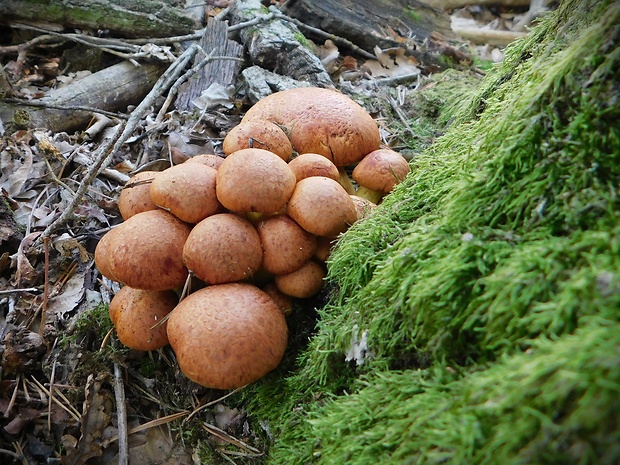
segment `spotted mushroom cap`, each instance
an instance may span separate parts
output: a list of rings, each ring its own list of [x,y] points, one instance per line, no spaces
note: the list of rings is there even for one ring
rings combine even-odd
[[[355,164],[367,154],[380,147],[380,134],[376,123],[366,110],[349,97],[335,90],[312,87],[303,87],[278,92],[265,97],[248,110],[242,121],[265,119],[277,124],[287,132],[294,150],[299,153],[318,153],[328,158],[337,166],[346,166]]]

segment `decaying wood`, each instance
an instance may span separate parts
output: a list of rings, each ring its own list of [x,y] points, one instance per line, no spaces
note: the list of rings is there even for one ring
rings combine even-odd
[[[487,44],[502,47],[507,45],[517,39],[526,35],[526,33],[509,31],[474,28],[459,28],[455,27],[454,32],[466,40],[468,40],[476,44]]]
[[[44,98],[37,100],[38,105],[48,105],[56,108],[25,107],[21,105],[7,103],[0,106],[0,119],[5,122],[13,120],[16,112],[28,111],[30,128],[45,128],[55,132],[71,130],[85,125],[92,117],[92,112],[69,110],[62,110],[57,108],[74,106],[113,111],[125,111],[128,105],[137,105],[150,90],[164,70],[162,64],[148,63],[137,66],[129,62],[125,61],[88,76],[65,87],[58,89],[50,90]]]
[[[253,26],[241,29],[239,35],[246,48],[250,59],[252,63],[280,75],[287,76],[299,81],[322,87],[331,87],[333,83],[318,57],[304,44],[304,37],[297,27],[289,21],[275,18],[265,22],[260,22]],[[238,0],[232,12],[232,23],[242,23],[256,18],[257,13],[264,10],[259,0]]]
[[[226,89],[234,84],[237,78],[239,69],[239,61],[232,60],[219,60],[210,62],[198,71],[198,75],[189,80],[180,90],[175,105],[176,109],[189,111],[197,108],[191,103],[213,84],[217,83]],[[213,19],[209,19],[199,46],[206,53],[222,57],[241,58],[244,48],[238,43],[227,38],[228,32],[227,23]],[[195,60],[199,61],[204,58],[204,54],[198,54]]]
[[[190,10],[175,6],[175,2],[167,0],[138,0],[130,2],[122,0],[3,0],[0,4],[0,22],[8,25],[15,21],[31,24],[53,24],[96,31],[107,30],[116,35],[127,37],[160,37],[170,35],[187,34],[200,27],[189,15]]]
[[[460,8],[473,5],[491,6],[520,7],[527,6],[530,4],[530,0],[425,0],[425,3],[436,8],[446,10],[451,10],[456,8]]]
[[[438,32],[448,39],[454,37],[450,27],[450,17],[443,11],[430,7],[425,2],[414,0],[298,0],[287,3],[283,10],[287,14],[307,24],[338,36],[344,37],[369,52],[373,52],[375,46],[390,48],[408,42],[420,44],[434,32]]]

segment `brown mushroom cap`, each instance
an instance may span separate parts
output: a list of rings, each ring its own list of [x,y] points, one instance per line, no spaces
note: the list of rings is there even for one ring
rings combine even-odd
[[[260,221],[256,226],[263,249],[263,262],[262,266],[267,272],[275,274],[284,274],[289,273],[300,267],[311,258],[316,249],[316,237],[302,228],[292,219],[285,215],[278,215]]]
[[[254,226],[247,220],[231,213],[221,213],[209,217],[194,226],[184,246],[182,255],[184,264],[199,278],[209,284],[218,284],[239,281],[249,278],[261,268],[263,253],[260,238]]]
[[[366,155],[354,169],[352,173],[352,177],[358,184],[371,190],[386,194],[390,192],[396,184],[402,181],[410,171],[410,165],[402,155],[395,151],[388,149],[378,149]]]
[[[293,151],[291,143],[287,135],[278,125],[266,120],[258,120],[244,121],[230,130],[224,139],[222,149],[227,156],[236,151],[248,148],[258,148],[270,151],[276,154],[286,162],[290,159]]]
[[[150,185],[152,181],[159,172],[153,171],[144,171],[136,174],[129,180],[121,191],[118,200],[118,207],[122,217],[125,220],[138,213],[145,211],[154,210],[159,208],[152,200],[150,196]]]
[[[151,199],[160,207],[168,211],[183,221],[190,223],[197,223],[203,219],[222,210],[222,207],[216,196],[216,182],[217,170],[203,164],[195,163],[185,163],[173,166],[161,172],[151,184],[150,191]]]
[[[357,213],[354,203],[350,196],[338,182],[326,177],[314,176],[302,180],[297,184],[288,204],[287,209],[288,215],[307,231],[318,236],[334,236],[344,231],[357,220]]]
[[[281,91],[263,98],[247,111],[242,122],[260,119],[271,121],[286,129],[294,150],[300,153],[318,153],[328,158],[337,166],[353,165],[359,161],[367,154],[380,147],[380,135],[377,125],[370,115],[358,104],[346,95],[334,90],[312,87],[305,87]]]
[[[190,164],[195,163],[199,163],[208,166],[217,170],[224,160],[224,158],[213,154],[201,154],[193,156],[187,159],[184,163],[188,163]]]
[[[284,316],[288,316],[292,314],[294,305],[294,301],[292,296],[285,294],[279,290],[275,284],[276,283],[272,281],[264,285],[262,289],[266,293],[267,293],[278,306],[282,312]]]
[[[304,153],[294,158],[289,162],[289,166],[295,174],[298,183],[302,179],[313,176],[324,176],[339,181],[340,174],[336,165],[324,156],[319,154],[311,153]]]
[[[275,276],[274,281],[277,288],[282,292],[287,295],[298,298],[308,298],[318,293],[322,288],[326,274],[324,268],[314,260],[310,260],[300,268],[288,274]]]
[[[137,214],[106,233],[99,242],[95,255],[95,261],[100,272],[106,277],[137,289],[152,290],[168,290],[181,287],[187,278],[188,272],[182,261],[182,250],[190,231],[190,226],[164,210],[158,209]]]
[[[378,206],[368,199],[355,195],[350,195],[355,205],[357,213],[358,220],[365,218]]]
[[[95,263],[101,275],[113,281],[119,281],[114,275],[112,267],[111,258],[110,245],[116,243],[114,237],[117,233],[118,226],[111,229],[103,235],[97,244],[94,255]]]
[[[181,370],[190,379],[206,387],[218,389],[235,389],[258,380],[278,366],[287,347],[288,331],[285,318],[278,306],[266,293],[252,285],[244,283],[231,283],[206,287],[190,295],[179,303],[170,316],[167,329],[170,344],[175,353]]]
[[[252,212],[270,214],[277,212],[285,206],[295,187],[296,179],[294,174],[286,162],[273,153],[262,149],[243,149],[228,155],[218,170],[216,185],[217,196],[222,205],[230,211],[248,213]]]
[[[337,239],[336,237],[331,237],[321,236],[317,238],[317,248],[315,252],[314,257],[319,261],[325,263],[331,254],[332,250],[336,243]]]
[[[109,308],[110,316],[115,326],[120,342],[126,346],[136,350],[146,351],[155,350],[168,344],[166,326],[167,322],[156,325],[174,309],[178,302],[178,297],[174,291],[153,291],[139,290],[124,286],[114,297],[110,303]]]

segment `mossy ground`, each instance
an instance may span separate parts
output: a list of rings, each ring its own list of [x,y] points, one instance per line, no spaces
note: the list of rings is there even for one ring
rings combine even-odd
[[[268,424],[274,439],[268,463],[384,464],[393,463],[619,463],[620,453],[617,414],[620,400],[620,200],[617,193],[620,182],[620,6],[617,2],[568,0],[526,37],[509,48],[505,61],[487,76],[475,97],[455,113],[452,129],[411,162],[412,173],[371,217],[353,226],[341,239],[329,263],[330,303],[320,310],[316,332],[298,359],[243,394],[250,413]],[[358,353],[358,364],[345,358],[365,333],[367,349]]]

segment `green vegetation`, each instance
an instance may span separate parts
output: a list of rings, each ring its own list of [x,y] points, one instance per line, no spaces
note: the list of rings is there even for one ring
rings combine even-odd
[[[96,342],[100,344],[103,340],[108,332],[112,329],[113,325],[109,315],[108,305],[100,304],[95,307],[80,314],[70,332],[66,333],[60,341],[61,347],[66,348],[71,344],[75,344],[78,339],[91,335]]]
[[[280,464],[522,463],[613,464],[620,462],[618,411],[620,395],[620,201],[620,107],[618,83],[620,79],[620,6],[617,2],[567,0],[526,37],[507,49],[505,62],[493,68],[474,96],[452,111],[453,123],[447,133],[411,162],[412,172],[368,219],[353,226],[340,240],[329,264],[330,302],[320,310],[316,331],[295,363],[244,393],[250,414],[268,424],[275,439],[267,462]]]
[[[418,21],[420,20],[420,16],[419,13],[416,12],[415,9],[407,6],[407,7],[404,8],[404,12],[406,16],[407,16],[414,21]]]

